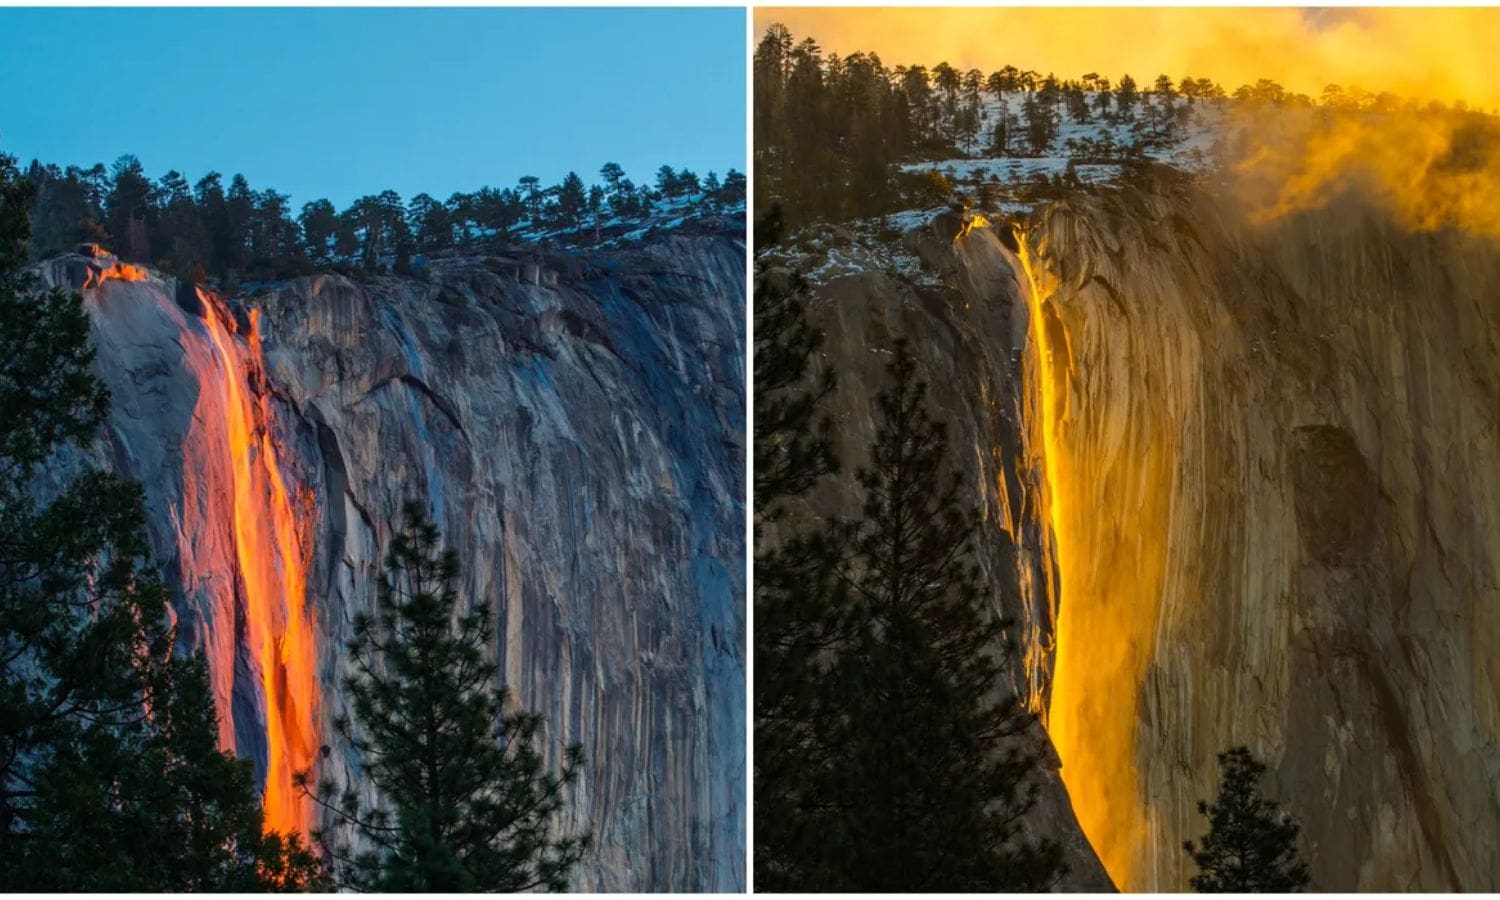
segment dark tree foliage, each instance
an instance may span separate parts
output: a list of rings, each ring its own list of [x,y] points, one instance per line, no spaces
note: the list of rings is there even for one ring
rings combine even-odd
[[[587,207],[588,191],[579,175],[575,172],[569,172],[559,187],[557,193],[557,205],[558,215],[575,229],[582,227],[584,213]]]
[[[745,202],[747,191],[747,180],[744,174],[730,168],[724,177],[716,199],[720,204],[729,205]]]
[[[39,258],[70,248],[79,243],[104,240],[108,233],[104,224],[103,201],[106,172],[101,164],[87,170],[71,167],[65,173],[33,163],[28,172],[28,180],[36,191],[33,206],[31,241],[32,256]]]
[[[437,252],[449,249],[453,246],[453,214],[449,207],[423,192],[412,198],[408,205],[408,226],[416,241],[417,247],[423,253]]]
[[[150,259],[152,226],[158,223],[158,211],[152,200],[152,187],[139,160],[135,156],[127,155],[119,158],[113,165],[111,187],[105,201],[106,224],[124,258],[140,260]]]
[[[338,794],[327,779],[313,791],[303,773],[302,785],[337,821],[336,827],[315,834],[329,852],[339,886],[359,890],[414,892],[500,892],[567,889],[570,873],[590,844],[590,836],[565,834],[559,824],[567,788],[576,782],[582,762],[581,746],[567,747],[557,776],[550,772],[540,743],[542,716],[515,708],[505,688],[497,687],[492,608],[465,604],[455,588],[460,565],[454,552],[441,550],[438,531],[419,504],[408,503],[401,526],[390,542],[377,595],[378,614],[357,616],[348,648],[353,674],[345,683],[353,715],[337,720],[337,730],[362,761],[361,782],[374,788],[382,802],[370,808],[353,789]]]
[[[773,522],[782,516],[784,500],[805,493],[816,479],[839,468],[830,443],[831,421],[818,411],[835,389],[836,377],[829,367],[814,363],[824,341],[823,333],[810,326],[806,319],[807,285],[800,275],[767,271],[756,278],[754,302],[755,378],[755,404],[754,493],[757,516],[764,522]]]
[[[1040,756],[1032,719],[1015,693],[1001,688],[1010,682],[1004,651],[996,646],[1010,626],[981,594],[977,570],[968,558],[979,519],[956,472],[948,465],[945,427],[926,413],[926,384],[919,380],[908,344],[897,341],[888,370],[890,384],[876,399],[877,427],[868,466],[856,474],[865,496],[862,518],[851,532],[852,556],[848,574],[863,620],[828,676],[843,705],[829,743],[839,753],[824,775],[826,881],[817,887],[849,891],[1046,891],[1064,873],[1060,847],[1050,840],[1031,841],[1020,832],[1021,818],[1034,806],[1039,784],[1033,778]]]
[[[772,25],[758,45],[754,59],[756,207],[765,209],[778,200],[786,206],[789,224],[800,225],[815,218],[839,218],[874,215],[889,211],[897,198],[889,182],[889,166],[912,146],[907,96],[890,84],[889,75],[875,54],[855,54],[843,59],[824,59],[821,48],[809,38],[795,44],[785,26]]]
[[[757,280],[756,309],[756,568],[755,803],[756,885],[763,890],[898,891],[1048,890],[1063,872],[1060,848],[1051,841],[1030,841],[1020,831],[1020,819],[1035,805],[1039,748],[1030,717],[1013,693],[996,694],[1010,677],[998,643],[1008,626],[980,597],[976,570],[967,557],[978,514],[963,502],[958,476],[947,468],[944,426],[929,419],[909,348],[898,342],[890,371],[892,386],[877,397],[878,429],[869,467],[857,473],[867,499],[859,523],[796,524],[787,507],[837,467],[820,407],[833,388],[833,376],[814,363],[822,337],[806,324],[802,283],[763,272]]]
[[[54,756],[35,771],[38,800],[24,811],[24,836],[17,840],[11,884],[39,890],[260,892],[327,888],[321,862],[300,839],[262,832],[262,812],[250,762],[235,759],[216,748],[218,724],[204,662],[197,657],[175,661],[168,680],[148,693],[152,718],[147,729],[84,729],[76,742],[56,747]]]
[[[333,245],[339,230],[339,217],[333,205],[324,198],[304,205],[298,219],[305,251],[309,259],[316,263],[324,261],[337,251]]]
[[[1025,123],[1027,136],[1033,155],[1041,155],[1047,153],[1057,133],[1058,124],[1055,112],[1050,104],[1038,94],[1028,94],[1023,105],[1022,117]]]
[[[1093,71],[1071,80],[1006,65],[987,75],[975,69],[963,72],[948,64],[885,66],[875,53],[826,54],[811,36],[797,40],[783,24],[773,23],[763,33],[753,57],[756,209],[782,204],[789,229],[815,222],[879,216],[929,200],[923,181],[904,175],[898,164],[972,155],[981,150],[991,154],[1046,156],[1066,150],[1071,159],[1125,161],[1142,155],[1152,146],[1163,146],[1192,115],[1194,100],[1223,100],[1230,95],[1208,78],[1185,77],[1178,86],[1162,75],[1144,89],[1127,73],[1115,84]],[[1235,90],[1233,100],[1256,104],[1312,105],[1310,97],[1289,92],[1274,81],[1263,79]],[[1089,123],[1101,120],[1109,125],[1131,124],[1131,137],[1121,140],[1108,130],[1093,137],[1071,137],[1058,146],[1062,122]],[[1348,108],[1352,93],[1335,85],[1325,92],[1324,106]],[[1382,112],[1396,102],[1389,94],[1370,98],[1354,107]]]
[[[445,202],[420,193],[407,204],[393,190],[360,197],[340,213],[326,198],[304,203],[295,219],[287,196],[272,190],[254,190],[243,175],[234,175],[226,191],[221,174],[212,171],[190,188],[184,175],[172,170],[153,183],[136,157],[125,155],[108,170],[100,164],[87,169],[32,163],[28,175],[37,188],[30,205],[36,226],[30,246],[30,259],[41,259],[84,242],[100,242],[128,261],[148,264],[178,277],[199,280],[211,277],[234,285],[247,280],[272,280],[308,274],[318,266],[358,265],[367,270],[390,269],[418,253],[502,251],[522,235],[574,243],[602,239],[600,226],[607,215],[624,226],[646,218],[661,197],[689,197],[712,208],[744,201],[745,176],[732,170],[722,184],[707,190],[690,171],[675,172],[660,190],[633,185],[616,163],[607,164],[601,172],[607,184],[597,211],[589,208],[589,189],[576,173],[569,173],[562,183],[545,188],[536,177],[522,178],[519,190],[482,188],[472,193],[455,193]]]
[[[167,590],[146,559],[144,511],[138,486],[87,466],[57,491],[42,491],[33,479],[60,451],[88,444],[108,413],[108,395],[90,372],[88,321],[81,296],[59,290],[41,291],[22,267],[26,257],[31,185],[18,177],[11,159],[0,155],[0,410],[0,665],[0,870],[9,889],[117,891],[248,890],[317,886],[320,865],[298,841],[262,834],[259,800],[249,767],[216,749],[218,727],[202,659],[177,657],[167,613]]]
[[[839,530],[789,521],[786,504],[806,494],[820,478],[839,469],[830,440],[830,423],[823,406],[836,388],[833,371],[815,361],[824,337],[806,322],[806,285],[794,274],[761,271],[755,280],[755,494],[755,614],[756,618],[754,716],[755,764],[755,880],[762,890],[795,889],[808,886],[810,853],[820,842],[814,810],[820,801],[815,773],[828,765],[829,747],[822,739],[829,731],[822,717],[833,707],[821,693],[831,651],[848,635],[853,617],[836,574],[841,555]],[[775,540],[766,540],[768,528],[777,531]],[[758,236],[771,226],[759,223]]]
[[[1209,893],[1290,893],[1306,889],[1310,876],[1295,847],[1300,826],[1274,802],[1259,796],[1259,783],[1266,769],[1245,746],[1238,746],[1218,755],[1221,782],[1218,796],[1214,803],[1199,802],[1199,812],[1209,819],[1210,830],[1199,845],[1187,840],[1183,846],[1200,871],[1189,880],[1194,891]]]

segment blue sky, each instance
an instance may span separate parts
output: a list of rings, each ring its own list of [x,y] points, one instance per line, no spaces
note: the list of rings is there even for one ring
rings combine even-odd
[[[589,183],[605,161],[618,161],[638,183],[650,180],[661,163],[705,173],[745,167],[745,12],[741,9],[3,9],[0,22],[0,150],[22,160],[88,165],[134,152],[153,178],[175,168],[194,180],[211,170],[245,174],[253,187],[290,193],[294,206],[323,195],[341,207],[361,195],[393,188],[406,199],[423,190],[439,198],[488,184],[504,188],[528,173],[552,184],[574,169]]]

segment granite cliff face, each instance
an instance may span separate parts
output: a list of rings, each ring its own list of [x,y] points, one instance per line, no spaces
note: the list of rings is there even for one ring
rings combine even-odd
[[[575,887],[600,890],[736,890],[744,885],[744,336],[744,231],[698,228],[591,255],[531,252],[520,258],[436,261],[422,277],[355,281],[328,274],[277,285],[250,298],[226,301],[185,283],[78,255],[45,264],[44,281],[82,289],[93,318],[98,371],[114,395],[113,413],[94,455],[145,486],[153,547],[182,593],[175,609],[186,642],[207,652],[223,721],[222,741],[258,763],[272,825],[305,826],[315,818],[288,788],[289,772],[314,761],[337,781],[358,780],[359,761],[332,735],[330,722],[341,709],[342,645],[355,612],[371,609],[382,548],[406,499],[423,500],[462,561],[464,592],[494,603],[501,670],[522,704],[545,713],[553,752],[577,740],[587,762],[571,812],[574,825],[593,829],[597,849],[580,869]]]
[[[1315,885],[1330,890],[1494,890],[1500,877],[1500,672],[1491,660],[1500,611],[1500,252],[1493,240],[1451,232],[1407,233],[1353,198],[1261,226],[1247,226],[1215,199],[1193,194],[1127,191],[1047,211],[1033,232],[1044,294],[1059,326],[1048,343],[1057,359],[1054,480],[1064,497],[1056,533],[1063,585],[1051,721],[1076,809],[1112,872],[1129,887],[1172,889],[1185,884],[1183,839],[1202,829],[1193,801],[1212,795],[1214,752],[1238,741],[1250,744],[1271,766],[1271,788],[1302,820]]]
[[[1245,742],[1271,767],[1265,787],[1299,818],[1315,887],[1326,890],[1496,890],[1500,867],[1500,673],[1492,659],[1500,612],[1500,245],[1453,231],[1410,233],[1355,198],[1252,226],[1225,199],[1170,181],[1082,193],[1029,214],[1016,226],[944,213],[899,238],[899,254],[921,259],[922,275],[832,232],[802,262],[838,255],[815,290],[814,320],[828,332],[830,359],[844,374],[838,401],[846,459],[859,459],[870,432],[869,404],[889,337],[907,334],[923,356],[938,412],[951,423],[955,460],[973,478],[988,521],[979,551],[998,603],[1018,621],[1016,683],[1044,713],[1066,791],[1052,790],[1033,827],[1075,840],[1074,877],[1091,878],[1089,845],[1121,889],[1182,890],[1190,873],[1181,842],[1206,830],[1195,803],[1214,794],[1216,752]],[[814,505],[837,509],[853,495],[841,484]]]
[[[1015,255],[1003,245],[1012,238],[1009,229],[941,213],[908,232],[897,247],[863,245],[844,229],[830,228],[803,242],[796,253],[771,263],[811,269],[820,258],[837,263],[816,267],[808,312],[811,323],[824,331],[826,360],[840,376],[833,402],[835,448],[847,473],[864,464],[874,435],[873,398],[885,383],[891,342],[900,335],[909,338],[928,389],[930,412],[948,425],[949,461],[971,485],[985,523],[973,548],[976,562],[998,608],[1016,623],[1008,639],[1014,684],[1034,712],[1045,712],[1055,628],[1058,577],[1052,548],[1042,431],[1033,386],[1038,359],[1028,348],[1029,313]],[[1039,806],[1027,824],[1032,832],[1062,841],[1070,871],[1059,886],[1065,890],[1109,890],[1112,884],[1073,816],[1046,733],[1038,728],[1025,738],[1042,746],[1046,772]],[[824,480],[797,511],[803,516],[859,515],[862,493],[848,474]],[[906,256],[911,265],[894,265],[892,256]]]

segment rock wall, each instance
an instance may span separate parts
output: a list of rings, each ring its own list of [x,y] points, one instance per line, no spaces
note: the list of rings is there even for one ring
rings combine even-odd
[[[839,272],[816,287],[812,317],[828,334],[827,358],[841,373],[837,426],[845,462],[858,462],[871,435],[870,400],[881,381],[882,348],[897,334],[912,338],[962,466],[988,519],[978,552],[998,605],[1018,621],[1016,683],[1044,713],[1065,788],[1048,791],[1031,827],[1060,837],[1073,848],[1071,887],[1106,886],[1098,860],[1122,890],[1185,890],[1190,864],[1180,844],[1207,831],[1195,804],[1214,795],[1217,752],[1245,742],[1271,767],[1264,787],[1303,822],[1302,848],[1318,890],[1496,890],[1500,880],[1500,669],[1492,660],[1500,603],[1500,246],[1452,231],[1409,233],[1355,198],[1258,226],[1247,223],[1228,199],[1171,180],[1076,195],[1009,225],[945,214],[900,239],[903,252],[921,257],[926,275],[915,280],[833,230],[814,241],[841,254]],[[813,497],[809,512],[853,511],[852,481]]]
[[[1075,808],[1118,883],[1137,889],[1179,889],[1188,875],[1180,842],[1205,830],[1194,803],[1213,794],[1216,751],[1246,742],[1272,767],[1267,787],[1301,819],[1315,887],[1326,890],[1494,890],[1500,883],[1500,674],[1492,660],[1500,603],[1500,250],[1488,239],[1451,232],[1407,233],[1355,198],[1256,227],[1242,222],[1231,204],[1206,194],[1164,187],[1111,192],[1050,207],[1032,230],[1043,294],[1058,326],[1048,345],[1067,363],[1058,377],[1056,480],[1064,498],[1056,532],[1062,587],[1051,724]]]
[[[303,743],[330,748],[320,765],[338,781],[358,781],[358,760],[332,736],[331,721],[341,710],[342,647],[354,612],[371,609],[382,547],[408,498],[424,501],[463,564],[462,589],[495,605],[500,666],[521,703],[545,713],[553,749],[581,741],[587,764],[570,814],[573,825],[593,829],[596,843],[574,886],[594,890],[737,890],[744,886],[744,231],[668,235],[633,247],[585,256],[531,253],[532,279],[504,260],[436,261],[425,277],[353,280],[326,274],[275,286],[243,301],[228,302],[154,273],[89,277],[101,264],[66,256],[43,267],[46,280],[82,289],[93,316],[98,372],[112,391],[115,409],[94,455],[144,484],[153,545],[182,593],[175,608],[187,643],[209,653],[226,742],[274,778],[279,693],[289,684],[287,637],[299,628],[310,631],[317,686],[295,700],[316,733]],[[235,513],[237,490],[256,511],[274,509],[277,477],[295,525],[287,534]],[[266,558],[277,606],[262,623],[246,541]],[[286,572],[305,567],[306,603],[283,598]],[[236,402],[247,409],[248,444],[239,446],[233,423]],[[272,633],[262,653],[257,629]]]
[[[1002,243],[1010,233],[945,214],[905,237],[903,251],[918,255],[933,277],[916,281],[886,265],[879,252],[869,252],[839,228],[827,229],[786,263],[805,268],[816,251],[837,254],[842,263],[835,277],[817,280],[808,303],[809,321],[825,333],[824,356],[840,378],[831,404],[835,445],[844,473],[821,484],[795,512],[799,517],[858,516],[862,500],[851,473],[866,461],[874,434],[873,399],[885,384],[892,340],[907,336],[918,360],[932,415],[948,425],[949,461],[974,488],[983,523],[973,547],[974,558],[997,609],[1016,623],[1006,640],[1014,680],[1003,688],[1021,693],[1033,711],[1045,712],[1055,626],[1057,581],[1047,515],[1048,493],[1033,389],[1037,359],[1028,349],[1029,312],[1014,255]],[[1060,884],[1062,890],[1110,890],[1111,882],[1075,821],[1046,734],[1039,727],[1025,739],[1039,743],[1045,759],[1040,804],[1026,825],[1033,834],[1050,836],[1063,844],[1070,871]]]

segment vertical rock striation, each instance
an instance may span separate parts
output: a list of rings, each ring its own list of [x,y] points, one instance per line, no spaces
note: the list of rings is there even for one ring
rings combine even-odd
[[[182,591],[175,609],[187,643],[208,652],[227,745],[255,761],[271,795],[281,747],[303,747],[338,781],[359,783],[359,760],[330,736],[329,722],[341,709],[342,645],[355,612],[372,609],[380,551],[407,499],[424,500],[463,563],[463,590],[494,603],[501,670],[521,703],[545,713],[553,752],[579,741],[588,756],[570,822],[594,830],[596,850],[579,872],[576,888],[603,890],[737,890],[744,886],[744,268],[743,231],[701,228],[586,256],[532,252],[524,259],[437,261],[423,279],[376,277],[363,283],[327,274],[271,287],[244,307],[144,271],[135,279],[87,277],[98,265],[76,256],[46,264],[45,280],[82,289],[93,316],[98,371],[114,396],[114,411],[95,455],[145,485],[152,544]],[[305,720],[316,734],[291,736],[279,723]],[[311,684],[299,680],[294,660],[308,652]],[[312,648],[293,643],[304,626]]]
[[[1181,889],[1188,874],[1179,842],[1204,830],[1194,804],[1214,790],[1214,752],[1247,742],[1272,764],[1271,788],[1302,821],[1315,886],[1332,890],[1494,890],[1499,867],[1500,675],[1490,660],[1500,614],[1500,349],[1500,248],[1487,239],[1450,232],[1408,234],[1353,198],[1256,228],[1244,224],[1226,202],[1186,190],[1127,190],[1048,209],[1033,232],[1050,283],[1045,287],[1070,359],[1061,387],[1067,402],[1056,423],[1066,515],[1057,528],[1062,587],[1052,718],[1069,790],[1086,830],[1122,887]]]
[[[1062,766],[1031,827],[1060,837],[1073,850],[1071,888],[1113,884],[1131,890],[1184,890],[1190,871],[1180,843],[1206,830],[1195,804],[1216,789],[1215,753],[1244,742],[1271,765],[1266,787],[1301,820],[1315,887],[1326,890],[1497,890],[1500,864],[1500,669],[1493,660],[1500,613],[1500,250],[1490,239],[1449,231],[1410,233],[1354,197],[1262,225],[1249,225],[1229,198],[1146,174],[1140,184],[1075,195],[1038,211],[1012,236],[1009,227],[943,213],[898,240],[924,263],[922,277],[846,246],[818,282],[812,310],[842,381],[837,402],[842,455],[857,464],[871,435],[870,404],[890,338],[910,336],[988,522],[979,546],[983,570],[1023,649],[1013,681],[1042,712]],[[808,515],[855,511],[852,479],[811,498]]]
[[[1039,360],[1027,343],[1030,318],[1021,270],[1013,251],[1005,246],[1011,232],[946,213],[904,236],[902,250],[919,256],[931,277],[915,280],[885,265],[879,253],[866,252],[835,228],[816,239],[835,248],[841,263],[832,277],[817,277],[809,308],[810,322],[825,333],[824,355],[840,378],[833,401],[835,448],[843,464],[843,474],[820,485],[794,513],[804,518],[860,515],[860,493],[851,473],[866,462],[874,434],[873,399],[885,383],[891,343],[896,337],[908,337],[928,389],[929,410],[948,426],[949,461],[973,487],[983,522],[972,550],[995,609],[1015,622],[1007,640],[1013,682],[996,688],[1020,692],[1033,712],[1046,712],[1057,611],[1057,574],[1048,514],[1049,495],[1035,381]],[[1037,743],[1045,759],[1041,800],[1026,827],[1033,833],[1061,841],[1070,870],[1060,887],[1067,890],[1110,890],[1111,882],[1077,824],[1058,775],[1058,760],[1040,726],[1022,739]]]

